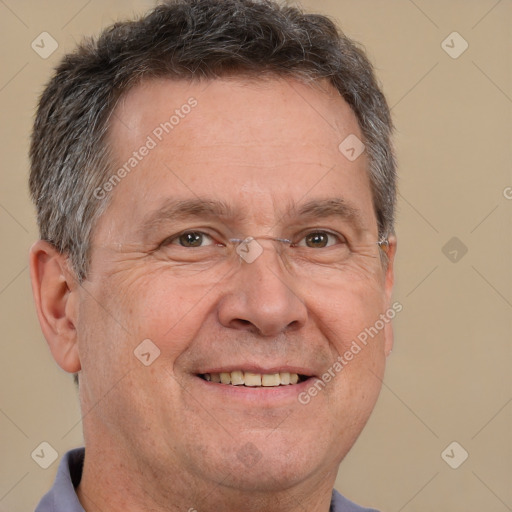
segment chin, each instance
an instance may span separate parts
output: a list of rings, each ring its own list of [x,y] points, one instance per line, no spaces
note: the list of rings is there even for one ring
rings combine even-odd
[[[248,439],[238,450],[225,452],[225,454],[229,453],[229,458],[224,457],[223,467],[227,470],[228,477],[224,483],[228,486],[247,492],[275,492],[284,491],[298,484],[320,470],[329,461],[331,454],[319,436],[314,439],[305,439],[302,432],[302,439],[292,438],[295,436],[287,436],[284,432],[280,434],[276,431]]]
[[[275,493],[285,491],[299,484],[310,476],[314,472],[316,468],[311,466],[311,461],[298,463],[293,460],[285,460],[284,458],[276,463],[273,461],[264,462],[263,459],[257,464],[251,467],[241,467],[238,465],[230,474],[224,483],[227,486],[242,492],[255,493]]]

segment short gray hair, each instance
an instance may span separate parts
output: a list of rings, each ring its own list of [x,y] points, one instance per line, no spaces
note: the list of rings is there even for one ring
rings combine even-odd
[[[369,174],[380,237],[393,232],[396,195],[396,166],[391,142],[392,124],[388,106],[374,75],[372,66],[362,50],[341,32],[329,18],[269,0],[172,0],[159,5],[139,20],[117,23],[106,29],[97,40],[87,39],[72,53],[65,56],[41,96],[33,129],[30,152],[31,168],[29,185],[31,196],[36,205],[40,236],[68,256],[79,282],[87,277],[93,228],[107,206],[108,200],[97,201],[93,193],[106,182],[112,166],[107,137],[110,117],[119,99],[142,80],[160,77],[195,80],[244,75],[255,78],[276,76],[297,78],[309,83],[327,78],[354,111],[362,132],[369,160]]]

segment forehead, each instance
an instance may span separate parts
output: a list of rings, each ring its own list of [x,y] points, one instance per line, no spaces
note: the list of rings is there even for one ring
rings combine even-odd
[[[339,149],[340,143],[350,136],[364,139],[354,113],[336,90],[327,81],[309,85],[290,79],[238,79],[188,82],[161,79],[145,82],[131,90],[118,104],[111,119],[109,134],[114,174],[121,169],[125,169],[112,191],[110,210],[111,230],[127,229],[169,199],[180,200],[207,196],[233,205],[235,209],[244,210],[242,217],[253,216],[255,222],[273,222],[272,217],[281,205],[300,204],[315,196],[342,200],[360,209],[360,217],[371,225],[374,221],[370,184],[368,177],[366,152],[353,162],[346,158]]]

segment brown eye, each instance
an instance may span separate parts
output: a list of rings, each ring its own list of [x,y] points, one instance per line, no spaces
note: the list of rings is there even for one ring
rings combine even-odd
[[[307,234],[297,245],[310,248],[314,248],[318,249],[327,247],[333,245],[337,243],[343,242],[342,237],[326,231],[315,231]]]
[[[187,231],[172,237],[168,238],[162,245],[176,245],[187,248],[192,248],[201,247],[209,245],[212,245],[212,240],[210,236],[205,233],[197,231]]]
[[[197,247],[201,246],[203,239],[203,234],[198,232],[189,232],[183,234],[179,236],[178,241],[179,239],[180,245],[187,247]]]
[[[318,232],[309,234],[305,237],[306,243],[308,247],[317,248],[322,248],[327,246],[328,240],[328,234],[321,232]]]

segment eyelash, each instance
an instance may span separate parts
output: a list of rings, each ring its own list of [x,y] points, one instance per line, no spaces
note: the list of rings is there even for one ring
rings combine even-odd
[[[171,245],[177,245],[183,248],[189,249],[195,247],[187,247],[177,244],[171,243],[177,240],[182,236],[191,233],[200,234],[207,237],[215,243],[209,244],[212,245],[224,245],[215,242],[215,240],[213,236],[203,231],[197,230],[191,230],[189,229],[176,234],[169,237],[164,240],[160,245],[160,247],[163,247]],[[347,239],[342,235],[338,233],[333,232],[329,230],[321,229],[313,229],[307,232],[299,238],[299,242],[305,239],[308,235],[317,234],[326,234],[337,239],[338,243],[347,245]],[[292,242],[291,246],[297,246],[298,243]]]

